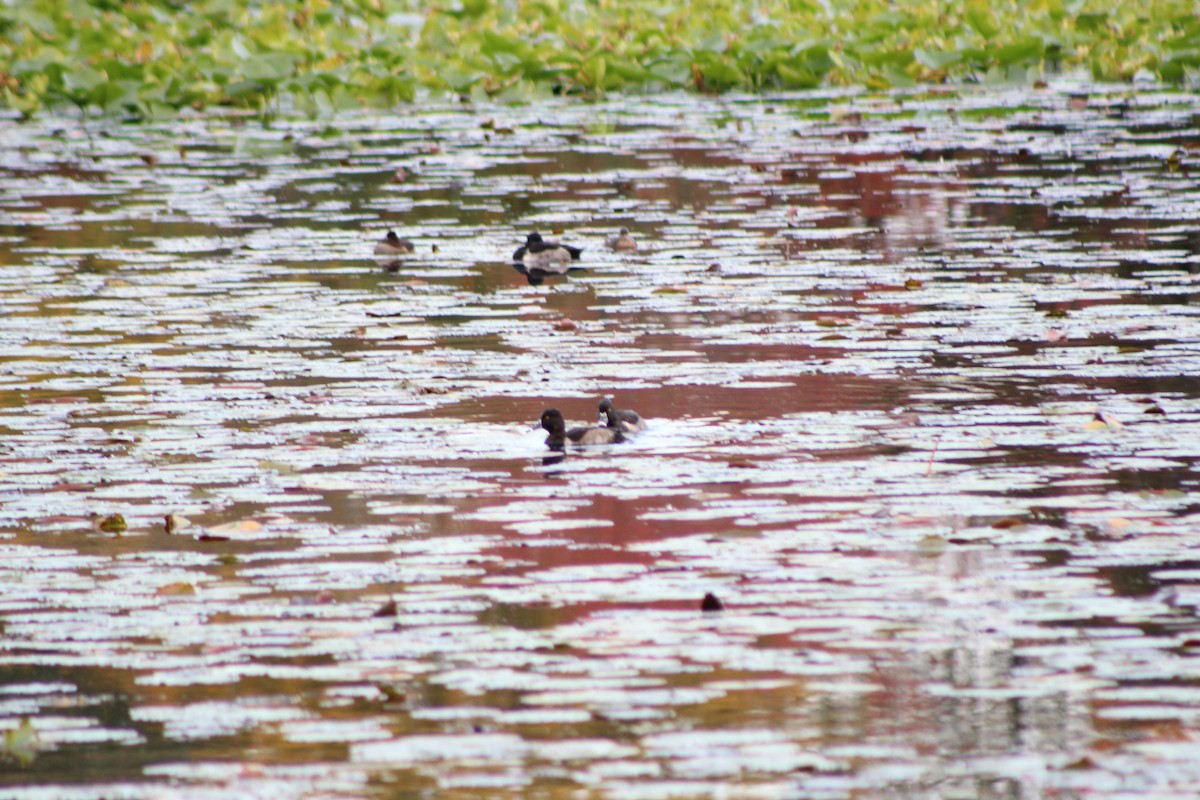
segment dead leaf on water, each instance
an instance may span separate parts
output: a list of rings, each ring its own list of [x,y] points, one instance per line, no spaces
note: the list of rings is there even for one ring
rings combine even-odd
[[[126,531],[128,526],[123,516],[120,512],[102,517],[98,515],[94,515],[94,525],[97,530],[107,533],[120,534]]]
[[[264,527],[261,522],[251,519],[243,519],[207,528],[201,537],[217,540],[245,538],[253,538],[253,534],[261,533]]]
[[[1086,423],[1081,427],[1086,430],[1108,430],[1119,431],[1124,429],[1125,425],[1112,415],[1105,412],[1096,412],[1091,420]]]
[[[32,765],[41,749],[41,745],[36,729],[28,717],[23,717],[17,728],[5,730],[0,741],[0,757],[7,761],[15,763],[20,766],[25,767]]]
[[[169,534],[174,534],[192,525],[191,521],[181,515],[175,514],[169,514],[164,519],[165,530]]]
[[[949,543],[944,537],[937,535],[929,535],[921,538],[917,544],[917,549],[920,554],[928,556],[934,556],[939,555],[945,551]]]

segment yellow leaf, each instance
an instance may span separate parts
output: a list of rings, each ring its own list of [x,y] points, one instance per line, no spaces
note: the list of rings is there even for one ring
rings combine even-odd
[[[0,740],[0,757],[6,760],[14,762],[22,766],[28,766],[33,763],[41,749],[40,741],[35,728],[27,716],[21,720],[17,728],[4,731],[3,736]]]

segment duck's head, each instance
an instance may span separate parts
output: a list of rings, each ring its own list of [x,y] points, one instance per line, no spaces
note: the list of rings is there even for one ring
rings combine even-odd
[[[400,246],[400,240],[398,236],[394,230],[389,230],[385,238],[388,243],[395,246]]]
[[[532,232],[527,237],[527,245],[535,243],[542,243],[543,239],[539,232]]]
[[[605,397],[599,405],[599,412],[603,415],[607,414],[609,411],[614,409],[614,404],[611,397]]]
[[[540,419],[541,427],[552,435],[562,436],[565,431],[565,421],[563,416],[559,410],[551,408],[543,411]]]
[[[630,232],[628,227],[621,227],[618,232],[618,236],[625,237],[629,236]]]

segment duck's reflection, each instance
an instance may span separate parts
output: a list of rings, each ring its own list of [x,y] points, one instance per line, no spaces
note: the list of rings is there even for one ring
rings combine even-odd
[[[583,271],[584,268],[574,267],[565,272],[551,272],[538,268],[529,268],[523,262],[515,261],[510,264],[515,271],[525,276],[530,285],[541,285],[547,277],[552,275],[557,276],[567,274],[570,272]]]
[[[515,260],[511,265],[515,271],[525,276],[529,284],[534,286],[543,284],[548,273],[539,269],[529,270],[523,263]]]

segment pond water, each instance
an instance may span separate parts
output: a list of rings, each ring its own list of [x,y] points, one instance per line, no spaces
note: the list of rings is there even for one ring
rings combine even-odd
[[[1044,88],[706,99],[687,95],[522,107],[434,106],[317,121],[204,118],[141,127],[68,119],[0,123],[0,793],[7,798],[731,797],[1174,798],[1200,793],[1200,565],[1196,462],[1200,452],[1200,96],[1067,84]],[[650,429],[625,444],[550,452],[536,423],[544,408],[560,408],[571,424],[594,424],[601,397],[647,417]],[[533,229],[585,248],[578,270],[532,282],[509,258]],[[372,249],[389,228],[416,243],[416,252],[382,268]],[[621,225],[639,240],[634,254],[604,247]],[[710,593],[725,609],[700,610]]]

